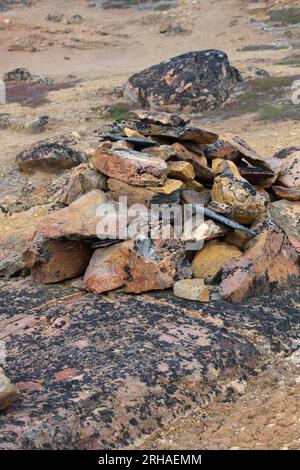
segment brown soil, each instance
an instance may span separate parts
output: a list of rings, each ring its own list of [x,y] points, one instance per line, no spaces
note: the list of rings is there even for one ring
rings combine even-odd
[[[178,0],[178,7],[164,12],[149,10],[103,10],[86,7],[87,1],[45,0],[30,8],[17,8],[0,15],[0,75],[17,67],[26,67],[34,74],[46,76],[65,83],[78,80],[77,86],[50,92],[45,103],[35,108],[15,103],[0,106],[0,116],[6,113],[16,122],[13,127],[0,131],[0,173],[5,173],[13,167],[16,154],[29,144],[53,135],[76,131],[84,136],[103,123],[102,108],[109,104],[116,104],[124,101],[120,96],[120,88],[129,75],[166,58],[195,49],[219,48],[227,52],[233,64],[246,74],[255,67],[263,68],[275,77],[296,75],[300,73],[300,63],[292,67],[281,62],[291,53],[285,49],[240,51],[248,46],[268,44],[278,41],[300,40],[300,33],[295,29],[287,33],[288,28],[266,31],[251,23],[246,0],[204,0],[197,2],[190,0]],[[200,409],[192,415],[181,419],[143,444],[141,448],[158,449],[176,449],[283,448],[300,449],[299,396],[299,368],[295,361],[281,361],[257,379],[253,379],[236,402],[213,402],[204,412]],[[252,112],[244,112],[236,117],[215,111],[206,117],[196,116],[192,119],[216,132],[232,131],[242,136],[261,153],[266,156],[286,146],[299,145],[300,120],[274,121],[256,121]],[[50,115],[50,124],[44,133],[38,136],[24,131],[22,124],[37,116]],[[46,15],[65,11],[65,18],[80,13],[84,19],[81,24],[52,23],[46,20]],[[23,223],[22,215],[16,215],[5,223],[5,238],[8,231],[16,232]],[[159,34],[159,25],[167,18],[174,27],[174,32]],[[66,10],[65,3],[72,3],[72,7]],[[11,19],[7,25],[4,19]]]

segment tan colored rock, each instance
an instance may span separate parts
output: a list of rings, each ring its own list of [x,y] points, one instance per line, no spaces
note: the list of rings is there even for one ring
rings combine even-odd
[[[237,178],[241,178],[241,175],[235,163],[229,160],[225,160],[220,158],[217,158],[212,161],[212,171],[215,175],[219,175],[225,172],[226,171],[231,173]]]
[[[288,188],[281,186],[279,186],[273,185],[272,188],[274,192],[277,197],[292,201],[300,201],[300,189]]]
[[[243,251],[247,243],[249,242],[250,238],[247,234],[236,230],[235,230],[227,234],[224,240],[227,244],[234,245]]]
[[[146,186],[146,189],[156,193],[165,194],[170,194],[184,187],[184,183],[182,181],[168,178],[163,186],[151,187],[153,186]]]
[[[176,279],[186,278],[191,277],[191,268],[185,257],[185,253],[184,246],[177,240],[166,240],[158,239],[156,240],[146,239],[138,242],[127,241],[105,248],[101,248],[95,251],[85,275],[84,282],[87,289],[95,293],[100,293],[123,287],[128,292],[138,293],[153,290],[166,289],[172,287]]]
[[[235,246],[223,242],[211,241],[205,244],[202,250],[198,251],[192,263],[192,269],[194,277],[208,280],[208,281],[216,277],[220,272],[227,261],[233,258],[238,257],[242,254],[241,250]]]
[[[168,177],[184,181],[193,180],[195,177],[195,173],[193,165],[191,163],[183,161],[175,161],[173,162],[169,162],[169,170]]]
[[[159,26],[159,32],[162,34],[166,33],[167,32],[168,32],[171,27],[171,22],[167,20],[166,20],[162,22],[161,22]]]
[[[243,256],[239,258],[227,262],[223,267],[223,275],[221,285],[222,294],[223,298],[235,302],[240,302],[251,296],[270,292],[274,289],[280,289],[293,286],[293,284],[299,283],[300,277],[300,272],[297,252],[290,242],[286,234],[276,225],[269,220],[265,220],[264,222],[255,227],[258,233],[247,245]]]
[[[162,159],[155,157],[151,157],[145,153],[133,151],[117,151],[101,150],[96,152],[95,156],[92,160],[92,166],[102,173],[108,176],[133,185],[142,186],[152,185],[153,186],[159,186],[163,185],[166,179],[168,170],[168,166]]]
[[[132,143],[125,140],[119,140],[115,142],[114,142],[111,147],[112,151],[119,150],[123,150],[128,151],[133,150],[134,147]]]
[[[87,164],[82,164],[84,165],[80,165],[73,170],[69,179],[69,182],[66,187],[63,188],[59,199],[59,202],[66,205],[70,204],[83,195],[94,189],[106,190],[107,186],[106,180],[107,180],[106,176],[94,170]]]
[[[185,181],[185,188],[190,190],[194,190],[198,192],[202,192],[205,189],[203,185],[197,181],[195,180]]]
[[[184,242],[190,242],[188,241],[198,242],[215,239],[225,235],[231,230],[228,227],[220,223],[210,220],[204,221],[193,230],[191,235],[186,229],[183,233],[181,239]],[[197,224],[195,220],[194,225]]]
[[[211,170],[207,165],[207,161],[205,157],[190,151],[186,149],[183,145],[179,143],[172,144],[172,146],[176,152],[176,158],[179,160],[186,161],[192,164],[194,168],[196,179],[204,183],[212,183],[214,176]]]
[[[227,133],[220,136],[220,139],[230,144],[241,154],[243,158],[254,166],[256,166],[272,170],[270,163],[265,159],[259,156],[253,148],[248,144],[247,144],[245,140],[238,136],[231,133]]]
[[[226,172],[222,175],[216,177],[212,189],[212,200],[219,204],[224,204],[232,209],[233,219],[238,222],[244,224],[250,224],[260,217],[264,216],[266,212],[266,201],[264,197],[260,196],[252,185],[242,178],[238,178]]]
[[[182,298],[187,300],[198,301],[203,301],[205,302],[210,300],[209,289],[204,283],[204,279],[184,279],[176,282],[173,287],[173,292],[176,297]]]
[[[11,382],[11,380],[5,375],[4,374],[2,369],[0,367],[0,411],[2,411],[9,407],[9,406],[19,398],[19,392]]]
[[[285,232],[295,249],[300,253],[300,202],[293,202],[285,200],[279,200],[271,203],[268,210],[271,220],[275,223]]]
[[[137,138],[146,140],[149,139],[142,134],[136,130],[135,130],[125,127],[123,130],[127,137],[132,138]]]
[[[87,267],[91,257],[92,251],[86,243],[80,241],[68,240],[45,240],[37,236],[26,251],[24,252],[23,257],[26,267],[30,269],[33,279],[40,283],[46,284],[58,282],[76,277],[84,273]]]
[[[140,186],[136,186],[130,185],[122,181],[117,180],[110,177],[107,182],[109,191],[109,194],[113,200],[119,200],[119,196],[127,196],[128,207],[134,204],[144,204],[149,207],[154,198],[157,197],[157,193],[146,188]]]
[[[145,153],[151,156],[157,157],[162,159],[166,161],[170,158],[175,156],[176,152],[174,148],[170,145],[160,145],[158,146],[149,147],[147,148],[142,150],[142,153]]]
[[[300,150],[291,154],[282,160],[281,159],[282,164],[280,173],[278,179],[278,184],[285,187],[295,189],[300,189]]]
[[[152,110],[142,110],[138,109],[140,110],[135,110],[131,113],[139,120],[144,121],[155,124],[162,124],[168,126],[183,126],[189,122],[189,119],[183,118],[178,115],[165,112],[161,112]]]
[[[38,234],[46,239],[54,239],[63,237],[75,239],[88,238],[93,238],[97,236],[97,225],[100,221],[101,217],[96,215],[100,205],[107,201],[107,194],[99,190],[93,190],[78,199],[65,208],[51,213],[47,216],[38,224],[37,229]]]

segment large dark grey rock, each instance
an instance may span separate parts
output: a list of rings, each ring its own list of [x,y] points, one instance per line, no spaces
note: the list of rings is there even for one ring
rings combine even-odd
[[[218,107],[229,97],[230,93],[241,79],[239,71],[230,65],[228,57],[224,52],[216,50],[190,52],[170,59],[131,76],[124,86],[124,93],[128,98],[142,106],[172,112],[183,111],[187,112],[214,109]]]

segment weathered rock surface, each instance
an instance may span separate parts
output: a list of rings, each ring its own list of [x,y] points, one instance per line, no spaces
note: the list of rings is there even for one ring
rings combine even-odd
[[[169,195],[183,188],[184,187],[184,183],[180,180],[176,179],[167,178],[163,186],[147,186],[146,188],[151,191],[160,194],[164,194]]]
[[[220,136],[220,139],[229,144],[233,146],[241,155],[246,161],[250,163],[254,166],[256,166],[267,169],[272,171],[272,167],[266,158],[264,159],[256,153],[256,152],[245,140],[238,136],[231,133],[227,133]]]
[[[170,162],[169,164],[169,168],[168,177],[184,181],[193,180],[195,176],[194,166],[190,163],[185,161],[176,161],[174,162]]]
[[[176,159],[184,161],[189,162],[193,165],[196,179],[203,183],[212,184],[214,177],[212,170],[207,166],[207,161],[205,157],[194,153],[186,149],[183,145],[179,143],[172,144],[172,146],[176,152]]]
[[[87,289],[95,293],[101,293],[123,287],[129,292],[138,293],[153,290],[167,289],[173,286],[174,282],[178,279],[191,277],[191,269],[189,264],[185,257],[184,245],[179,240],[156,240],[146,239],[138,242],[130,241],[126,241],[107,248],[102,248],[95,251],[85,275],[85,285]]]
[[[280,172],[278,179],[278,183],[283,186],[289,188],[296,189],[300,189],[300,151],[292,153],[286,157],[282,160],[282,164]]]
[[[182,235],[181,240],[185,242],[190,241],[199,241],[197,242],[203,241],[210,240],[221,237],[227,234],[231,230],[227,226],[212,220],[205,220],[193,230],[191,235],[189,229],[188,232],[185,229]],[[193,224],[193,226],[196,225],[196,219]]]
[[[172,126],[183,126],[188,124],[189,120],[180,116],[168,113],[162,112],[153,111],[145,110],[134,110],[133,113],[134,117],[140,120],[149,122],[155,124],[160,124]]]
[[[204,283],[204,279],[184,279],[176,282],[173,287],[173,292],[176,297],[182,298],[187,300],[200,301],[204,302],[209,301],[210,297],[209,295],[209,291],[208,287]]]
[[[183,190],[181,195],[182,201],[186,204],[194,204],[207,205],[211,200],[211,191],[209,190],[205,190],[201,191],[201,192],[190,189],[187,189]]]
[[[237,247],[228,243],[220,242],[212,240],[212,241],[205,243],[205,244],[202,250],[198,251],[192,263],[192,269],[194,277],[204,279],[210,281],[216,278],[222,271],[223,265],[230,259],[238,257],[242,255],[242,251]]]
[[[161,146],[153,147],[149,147],[145,149],[142,150],[143,153],[147,153],[148,155],[160,158],[166,161],[170,158],[176,155],[176,151],[174,149],[171,145],[159,145]]]
[[[212,199],[217,203],[229,206],[232,210],[232,217],[236,222],[247,224],[254,222],[258,218],[264,216],[266,212],[266,201],[249,182],[242,178],[236,178],[233,174],[226,172],[221,175],[216,177],[212,189]]]
[[[281,354],[290,356],[299,338],[299,288],[286,292],[274,293],[271,304],[269,295],[252,299],[241,305],[221,301],[203,302],[199,310],[199,303],[177,298],[170,292],[149,293],[145,296],[136,295],[96,296],[68,289],[60,285],[47,286],[26,284],[0,280],[0,313],[1,337],[5,336],[6,347],[9,354],[6,371],[22,394],[22,398],[1,415],[0,448],[8,450],[27,449],[91,449],[100,450],[133,448],[152,432],[160,430],[163,424],[170,426],[175,419],[189,412],[205,411],[206,404],[218,395],[220,400],[232,399],[232,394],[221,394],[225,384],[242,377],[246,381]],[[28,305],[32,307],[34,314],[29,316]]]
[[[0,367],[0,411],[2,411],[9,407],[10,405],[18,399],[19,395],[18,391],[15,387],[11,382],[9,378],[4,375],[3,371]]]
[[[98,190],[107,190],[107,180],[106,176],[97,171],[90,168],[88,164],[82,164],[75,168],[70,175],[69,180],[67,186],[63,187],[59,200],[60,203],[67,205],[71,204],[73,202],[81,196],[95,189]]]
[[[280,198],[292,201],[300,201],[300,189],[288,188],[281,186],[273,185],[272,188],[276,196]]]
[[[108,176],[130,184],[140,186],[153,185],[163,185],[166,179],[168,170],[168,166],[162,159],[155,157],[150,157],[145,153],[133,151],[113,151],[101,149],[97,151],[92,161],[93,167],[102,173]]]
[[[93,190],[78,199],[65,208],[51,213],[40,222],[37,227],[37,233],[46,239],[69,238],[75,239],[88,238],[93,238],[97,236],[97,224],[101,221],[101,216],[97,216],[97,211],[100,205],[106,202],[107,198],[107,194],[99,190]]]
[[[33,280],[45,284],[54,283],[73,278],[78,276],[84,273],[90,260],[92,253],[91,247],[82,241],[60,239],[58,240],[45,240],[37,235],[23,255],[23,260],[27,268],[31,270]]]
[[[85,156],[68,145],[71,142],[67,139],[61,139],[56,142],[52,139],[47,140],[38,142],[16,156],[16,161],[20,169],[20,170],[28,172],[39,170],[54,172],[74,167],[86,161]]]
[[[151,67],[130,77],[124,88],[124,93],[128,98],[144,107],[149,107],[158,110],[163,110],[171,112],[183,111],[187,112],[204,110],[217,108],[229,97],[230,93],[241,79],[238,70],[230,65],[227,55],[219,50],[208,50],[191,52],[172,58]]]
[[[31,74],[28,69],[24,68],[17,68],[15,69],[10,71],[4,74],[3,79],[4,82],[9,82],[13,81],[16,82],[31,81],[33,78]]]
[[[279,226],[288,236],[290,241],[296,249],[300,252],[300,203],[282,200],[276,201],[270,204],[269,208],[269,212],[271,220]]]
[[[237,260],[228,261],[223,267],[223,275],[221,284],[222,294],[225,299],[235,302],[241,302],[252,295],[256,296],[265,292],[270,292],[274,289],[280,289],[291,286],[299,281],[300,277],[300,270],[298,260],[298,254],[286,235],[279,227],[269,220],[266,220],[255,228],[259,234],[247,244],[244,254]]]

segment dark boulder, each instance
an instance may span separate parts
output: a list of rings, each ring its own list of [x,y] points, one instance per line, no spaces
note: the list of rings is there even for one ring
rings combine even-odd
[[[190,52],[170,59],[131,76],[124,86],[124,93],[128,98],[144,107],[173,112],[183,111],[187,112],[208,110],[217,108],[228,98],[230,93],[241,79],[239,71],[230,65],[228,57],[224,52],[216,50]]]

